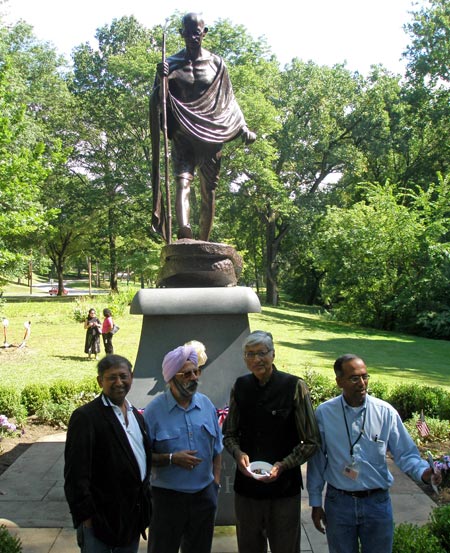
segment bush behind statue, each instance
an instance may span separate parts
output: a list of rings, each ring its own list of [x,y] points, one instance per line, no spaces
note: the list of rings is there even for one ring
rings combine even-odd
[[[108,307],[111,310],[113,318],[118,317],[124,313],[131,303],[136,293],[135,288],[131,288],[117,293],[105,295],[98,295],[93,298],[85,296],[81,296],[76,299],[73,305],[72,317],[79,323],[84,323],[91,308],[95,309],[98,314],[102,313],[104,308]]]

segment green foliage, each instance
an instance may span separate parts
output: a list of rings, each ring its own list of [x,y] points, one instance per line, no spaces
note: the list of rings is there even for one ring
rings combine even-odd
[[[450,551],[450,504],[447,504],[434,509],[431,515],[431,520],[429,527],[433,535],[437,537],[444,551]]]
[[[438,175],[436,183],[429,186],[428,190],[407,194],[395,185],[366,185],[366,199],[347,208],[331,207],[321,222],[312,248],[316,269],[325,273],[321,283],[321,294],[325,304],[331,305],[335,316],[340,319],[378,328],[404,330],[423,334],[424,314],[433,309],[438,313],[445,313],[448,309],[450,265],[448,245],[444,241],[450,229],[448,210],[450,203],[450,178]],[[445,337],[445,327],[440,323],[439,328],[440,337]],[[427,335],[431,333],[431,324],[427,325]]]
[[[303,377],[309,388],[312,404],[315,409],[319,404],[340,394],[340,390],[337,385],[334,379],[322,375],[308,368],[304,374]]]
[[[449,393],[438,387],[423,386],[416,384],[403,384],[395,386],[389,395],[389,401],[396,409],[403,420],[410,419],[413,413],[422,410],[427,417],[436,418],[447,418],[448,413]]]
[[[437,537],[432,534],[427,526],[420,527],[409,523],[403,523],[395,526],[392,553],[445,553],[446,550],[442,548]]]
[[[40,407],[36,413],[37,419],[42,423],[54,425],[63,428],[67,428],[70,417],[74,410],[79,406],[78,402],[72,399],[68,399],[58,403],[56,402],[50,402]]]
[[[51,400],[57,403],[61,403],[67,400],[72,398],[76,398],[78,391],[78,387],[76,383],[71,381],[65,380],[58,380],[51,385],[49,389]]]
[[[50,392],[49,387],[41,384],[34,383],[30,383],[23,388],[21,392],[21,402],[25,407],[27,411],[28,415],[34,415],[37,411],[39,409],[51,400],[51,396]]]
[[[375,380],[371,380],[369,384],[369,393],[373,396],[385,401],[390,401],[390,386],[384,381]]]
[[[88,315],[89,310],[92,308],[96,309],[97,316],[101,321],[103,316],[103,309],[107,307],[111,310],[113,318],[123,315],[131,303],[136,293],[135,287],[131,287],[117,293],[113,293],[103,296],[97,296],[93,299],[86,296],[78,296],[72,306],[72,318],[79,323],[84,323]]]
[[[66,428],[71,415],[74,409],[92,400],[99,392],[99,388],[95,378],[87,377],[78,382],[63,380],[57,381],[48,388],[49,401],[44,402],[36,408],[36,417],[40,422],[55,425]]]
[[[450,25],[450,9],[447,0],[430,0],[427,5],[412,13],[414,17],[412,22],[408,23],[405,27],[412,40],[405,55],[409,61],[408,67],[410,74],[421,79],[430,79],[432,84],[436,84],[440,80],[449,82],[450,74],[448,63],[450,56],[450,46],[448,32]]]
[[[19,424],[24,421],[26,417],[26,411],[25,407],[21,404],[21,395],[19,391],[5,386],[0,386],[0,413],[10,418],[14,418]]]
[[[450,422],[448,418],[435,418],[424,415],[430,432],[429,436],[422,437],[419,433],[415,423],[419,420],[420,413],[414,412],[409,420],[403,421],[409,433],[417,445],[421,445],[425,446],[429,441],[445,441],[450,440]]]
[[[21,540],[17,537],[11,535],[5,525],[1,524],[0,527],[0,551],[3,553],[22,553],[22,545]]]

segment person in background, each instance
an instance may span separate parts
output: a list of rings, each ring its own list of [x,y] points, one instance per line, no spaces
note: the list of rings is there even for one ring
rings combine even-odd
[[[155,397],[145,409],[144,418],[151,443],[153,464],[152,472],[153,516],[149,532],[148,553],[178,553],[181,546],[181,553],[210,553],[211,549],[220,483],[222,440],[222,435],[218,424],[216,410],[209,398],[196,391],[201,371],[198,366],[198,357],[195,347],[183,345],[166,354],[162,364],[163,379],[167,384],[166,392]]]
[[[421,459],[418,450],[403,424],[397,412],[390,404],[367,394],[369,378],[365,362],[355,354],[345,354],[337,359],[334,364],[337,385],[342,389],[342,394],[319,405],[316,415],[321,435],[322,446],[308,462],[307,475],[307,486],[314,525],[317,530],[326,534],[330,553],[391,553],[393,541],[393,517],[389,491],[394,480],[387,464],[386,455],[389,450],[398,467],[417,481],[439,484],[441,480],[440,472],[434,474],[426,461]],[[326,481],[325,509],[322,505],[322,491]]]
[[[257,330],[248,335],[243,344],[244,358],[250,373],[237,379],[231,391],[228,414],[223,427],[225,447],[235,460],[237,467],[234,485],[235,497],[236,527],[239,553],[266,553],[268,540],[271,553],[300,553],[300,493],[302,485],[300,466],[312,456],[320,445],[320,439],[308,388],[301,378],[279,371],[274,364],[275,353],[272,335],[268,332]],[[256,481],[247,469],[252,461],[264,461],[272,465],[270,474]]]
[[[102,326],[100,320],[97,318],[95,309],[91,308],[88,313],[88,315],[84,323],[84,328],[86,329],[86,333],[84,351],[88,356],[90,360],[93,354],[97,361],[100,350],[100,342],[101,328]]]
[[[106,354],[113,354],[114,352],[112,341],[113,336],[112,331],[114,327],[114,322],[112,316],[111,309],[105,308],[103,312],[104,319],[102,325],[102,334],[105,351]]]
[[[151,514],[150,470],[151,464],[151,449],[142,416],[126,399],[133,380],[131,363],[125,358],[117,355],[107,355],[98,364],[97,382],[103,391],[98,397],[74,411],[69,422],[65,447],[64,488],[66,497],[77,533],[77,541],[82,553],[137,553],[141,534],[145,537]]]

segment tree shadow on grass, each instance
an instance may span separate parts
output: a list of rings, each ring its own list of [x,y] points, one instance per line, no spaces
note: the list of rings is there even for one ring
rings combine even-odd
[[[78,355],[54,355],[54,357],[65,361],[71,360],[70,361],[91,362],[95,362],[95,360],[93,359],[89,359],[86,357]]]
[[[289,327],[291,333],[293,329],[301,334],[303,329],[309,333],[314,332],[323,333],[323,338],[305,338],[299,341],[276,340],[279,345],[302,352],[310,352],[323,360],[323,368],[329,371],[333,378],[333,364],[336,358],[345,353],[353,353],[360,356],[365,360],[369,370],[373,375],[382,378],[386,376],[404,380],[411,379],[420,380],[426,385],[448,387],[449,379],[448,358],[450,354],[450,341],[434,340],[422,337],[362,327],[357,328],[353,325],[324,319],[317,308],[311,308],[306,311],[302,305],[302,313],[284,306],[282,311],[276,308],[266,308],[267,315],[278,323]]]

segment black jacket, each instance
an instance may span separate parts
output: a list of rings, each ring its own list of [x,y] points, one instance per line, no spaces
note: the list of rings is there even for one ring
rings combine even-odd
[[[111,546],[122,546],[130,544],[140,534],[144,535],[150,521],[151,511],[150,484],[151,451],[148,437],[146,433],[143,418],[133,406],[133,411],[139,424],[143,437],[147,458],[147,467],[145,479],[141,481],[139,467],[126,435],[112,408],[103,404],[102,395],[89,403],[75,410],[70,418],[65,447],[64,488],[75,528],[84,520],[92,517],[94,533],[99,540]]]

